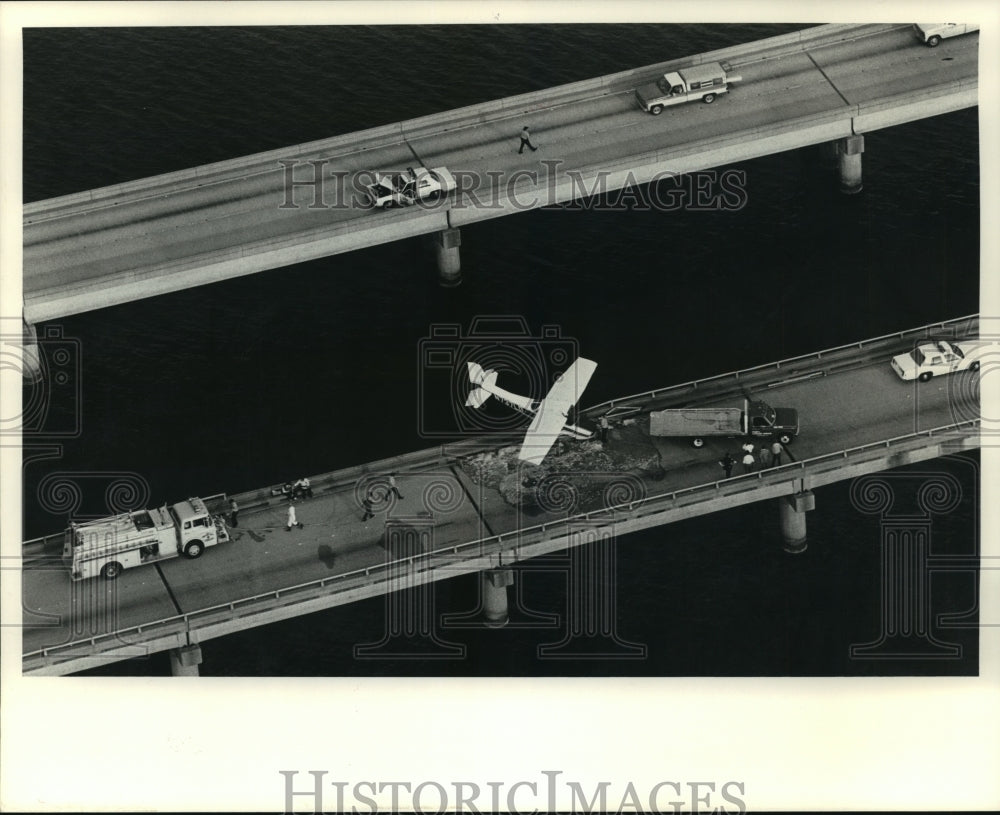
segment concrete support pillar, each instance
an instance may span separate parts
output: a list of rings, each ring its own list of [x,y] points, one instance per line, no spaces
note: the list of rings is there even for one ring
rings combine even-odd
[[[862,155],[864,151],[864,136],[856,135],[841,139],[838,143],[839,168],[840,176],[840,190],[846,194],[855,194],[861,192],[863,188],[862,179]]]
[[[785,551],[794,554],[804,552],[807,547],[807,535],[806,512],[815,508],[815,495],[807,490],[790,496],[779,499],[779,509],[781,528]]]
[[[21,357],[22,361],[22,375],[23,379],[33,383],[40,381],[42,377],[42,367],[35,326],[23,321],[23,333]]]
[[[486,626],[496,628],[505,626],[509,618],[509,611],[507,587],[514,584],[513,570],[509,569],[492,569],[482,572],[483,609]]]
[[[171,675],[176,676],[199,676],[198,666],[202,661],[202,653],[199,645],[195,644],[170,650]]]
[[[444,287],[453,287],[461,284],[461,271],[460,248],[461,243],[460,230],[449,228],[436,234],[433,239],[437,264],[440,276],[440,284]]]

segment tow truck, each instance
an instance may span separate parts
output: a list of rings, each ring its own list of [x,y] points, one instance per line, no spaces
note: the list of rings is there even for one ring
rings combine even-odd
[[[63,550],[63,561],[69,567],[71,579],[75,581],[100,576],[108,580],[115,580],[124,569],[156,562],[184,555],[191,560],[200,557],[206,548],[231,539],[222,514],[211,514],[206,503],[220,499],[220,506],[225,502],[224,494],[205,499],[195,498],[159,508],[129,512],[102,519],[70,524],[66,532]]]

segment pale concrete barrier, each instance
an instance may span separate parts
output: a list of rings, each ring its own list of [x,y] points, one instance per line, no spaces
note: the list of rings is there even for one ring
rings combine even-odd
[[[292,158],[307,161],[383,147],[410,138],[417,138],[575,102],[598,95],[621,92],[668,70],[709,61],[728,60],[735,65],[772,58],[820,44],[832,44],[904,26],[833,24],[817,26],[788,34],[705,53],[678,58],[621,72],[434,114],[316,141],[277,149],[152,177],[26,204],[23,211],[26,223],[74,210],[82,205],[85,210],[98,203],[163,194],[194,184],[205,185],[243,177],[254,171],[269,172],[279,167],[278,160]]]
[[[55,290],[40,289],[24,293],[24,319],[32,324],[58,318],[65,315],[105,307],[187,288],[325,257],[358,249],[421,235],[447,228],[447,211],[415,209],[393,213],[391,218],[372,217],[359,224],[355,221],[314,228],[306,231],[195,256],[180,261],[157,264],[101,278],[95,282],[59,285]]]

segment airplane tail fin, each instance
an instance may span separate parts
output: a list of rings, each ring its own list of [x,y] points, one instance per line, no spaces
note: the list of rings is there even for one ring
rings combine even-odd
[[[468,364],[469,377],[473,387],[467,397],[466,406],[477,408],[481,407],[490,396],[490,388],[496,384],[497,372],[492,370],[484,371],[482,367],[471,360]]]

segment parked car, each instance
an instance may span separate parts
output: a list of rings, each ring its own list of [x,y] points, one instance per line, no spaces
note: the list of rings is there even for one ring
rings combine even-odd
[[[383,173],[374,173],[374,182],[366,186],[370,205],[379,208],[412,205],[418,201],[432,198],[446,194],[457,187],[452,174],[444,167],[429,169],[423,167],[409,168],[405,171],[398,171]]]
[[[934,375],[943,375],[965,370],[978,371],[980,364],[979,359],[975,358],[975,353],[978,348],[978,342],[966,340],[956,342],[942,339],[929,341],[916,346],[912,351],[895,356],[891,361],[892,368],[902,379],[907,381],[917,379],[923,382],[930,380]]]
[[[913,30],[917,38],[928,46],[933,47],[939,45],[942,39],[974,32],[979,30],[979,25],[962,23],[940,23],[936,24],[913,24]]]

